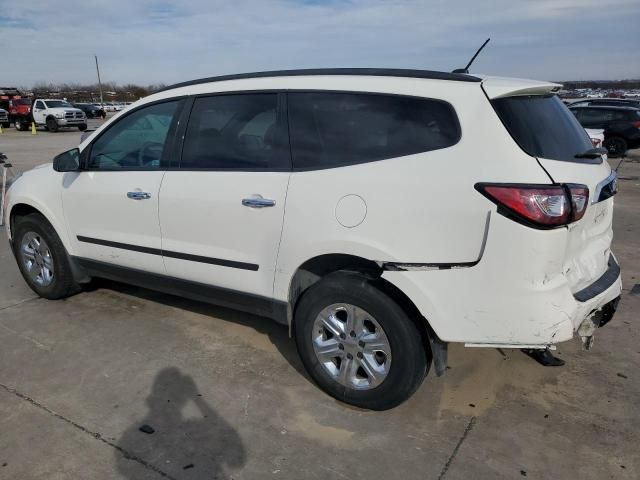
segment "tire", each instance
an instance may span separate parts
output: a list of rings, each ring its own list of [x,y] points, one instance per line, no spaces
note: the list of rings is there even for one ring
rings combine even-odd
[[[604,140],[603,145],[609,152],[609,156],[614,157],[618,157],[624,155],[628,149],[628,145],[626,140],[622,137],[614,136],[613,137],[609,137]]]
[[[80,291],[80,286],[75,282],[67,252],[55,230],[41,214],[34,213],[15,218],[13,229],[13,252],[23,277],[31,289],[41,297],[54,300],[68,297]],[[31,247],[35,244],[39,244],[43,250],[36,255]],[[44,273],[45,268],[51,275]],[[26,263],[31,262],[31,267]]]
[[[327,276],[309,288],[303,295],[296,307],[294,322],[295,339],[300,357],[308,373],[325,392],[339,400],[358,407],[376,410],[385,410],[395,407],[410,397],[421,384],[427,373],[430,365],[430,356],[425,349],[420,331],[415,323],[395,301],[365,277],[357,273],[339,272]],[[341,358],[321,361],[316,351],[319,345]],[[349,318],[360,318],[358,332],[345,332],[343,327],[350,328]],[[332,321],[332,329],[336,332],[342,332],[342,336],[332,335],[322,322],[320,313]],[[370,372],[373,364],[381,373],[377,377],[368,375],[364,368],[365,363]],[[372,350],[364,340],[377,343],[381,350]],[[349,371],[356,373],[341,379],[340,374]],[[351,366],[352,370],[342,370],[346,365]],[[341,328],[334,328],[337,322],[341,322]]]
[[[22,120],[16,119],[15,118],[14,125],[17,131],[23,131],[25,128],[24,123]]]
[[[87,124],[82,124],[84,125],[79,125],[78,127],[79,131],[83,131],[87,130]]]
[[[46,124],[48,131],[53,132],[57,132],[59,128],[57,121],[53,118],[49,118],[46,120]]]
[[[2,124],[3,128],[10,128],[10,123],[8,122],[6,122]]]

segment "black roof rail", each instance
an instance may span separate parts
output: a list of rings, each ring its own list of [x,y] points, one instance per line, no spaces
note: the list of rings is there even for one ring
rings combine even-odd
[[[177,88],[213,82],[244,79],[276,77],[301,76],[314,76],[333,75],[382,76],[416,78],[468,82],[481,82],[480,78],[467,74],[411,69],[371,68],[319,68],[317,69],[301,69],[257,72],[208,77],[174,84],[161,89],[159,92],[165,91]]]

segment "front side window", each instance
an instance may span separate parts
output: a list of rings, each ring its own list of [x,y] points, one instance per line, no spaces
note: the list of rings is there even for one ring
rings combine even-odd
[[[286,133],[283,122],[278,115],[278,95],[273,93],[235,94],[196,98],[192,109],[187,129],[180,167],[184,169],[247,170],[281,170],[289,168],[289,156]]]
[[[350,93],[310,92],[308,93],[288,93],[289,117],[294,168],[299,170],[337,167],[381,160],[436,150],[454,145],[460,139],[460,129],[454,109],[445,102],[430,99],[393,95]]]
[[[151,169],[160,168],[167,136],[176,113],[179,101],[172,101],[141,108],[122,118],[103,134],[92,144],[88,162],[88,168],[108,170],[149,168]]]
[[[44,104],[42,101],[37,101],[35,105],[35,109],[45,109]]]

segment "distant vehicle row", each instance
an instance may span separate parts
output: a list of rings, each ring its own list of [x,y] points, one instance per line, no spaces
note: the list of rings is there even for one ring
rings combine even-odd
[[[602,129],[604,134],[603,146],[607,149],[611,157],[617,157],[625,154],[627,150],[640,147],[640,109],[632,106],[635,101],[611,99],[598,99],[594,100],[582,101],[569,105],[569,109],[576,117],[582,126],[587,129]]]

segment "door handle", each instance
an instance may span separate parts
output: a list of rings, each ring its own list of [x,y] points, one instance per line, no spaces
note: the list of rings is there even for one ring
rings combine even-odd
[[[151,194],[146,192],[136,191],[130,191],[132,192],[127,192],[127,198],[137,200],[151,199]]]
[[[276,202],[275,200],[267,199],[260,197],[256,197],[252,198],[248,198],[242,199],[242,205],[252,208],[260,208],[271,207],[275,206]]]

